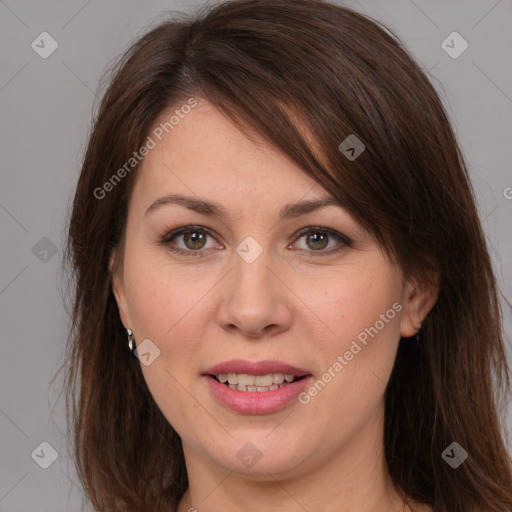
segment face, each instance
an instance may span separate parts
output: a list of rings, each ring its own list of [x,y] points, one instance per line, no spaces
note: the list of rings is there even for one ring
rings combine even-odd
[[[328,202],[333,198],[289,158],[253,134],[250,140],[207,102],[199,102],[144,158],[130,199],[124,252],[114,276],[114,290],[124,327],[132,329],[140,349],[143,376],[159,408],[182,438],[186,459],[259,478],[269,473],[283,476],[309,472],[342,457],[354,461],[369,446],[373,451],[382,434],[383,394],[393,365],[400,336],[413,336],[431,305],[431,299],[403,279],[400,269],[389,261],[380,247],[344,209]]]

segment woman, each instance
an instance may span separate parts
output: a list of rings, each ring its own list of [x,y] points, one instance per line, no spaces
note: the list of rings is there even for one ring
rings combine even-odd
[[[443,108],[430,83],[395,37],[367,17],[322,1],[241,0],[221,4],[190,19],[166,21],[137,41],[121,61],[100,106],[79,179],[69,229],[69,257],[76,279],[68,384],[77,469],[95,511],[227,511],[242,510],[501,512],[512,508],[512,470],[497,412],[501,392],[509,389],[497,289],[464,162]]]

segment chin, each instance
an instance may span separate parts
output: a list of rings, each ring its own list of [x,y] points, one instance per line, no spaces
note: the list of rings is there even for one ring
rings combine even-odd
[[[229,471],[259,480],[268,480],[270,474],[275,477],[285,478],[297,473],[308,457],[308,453],[305,448],[300,435],[286,431],[281,436],[265,431],[257,434],[253,431],[243,435],[237,435],[236,440],[230,439],[229,445],[210,455],[213,461],[218,465]]]

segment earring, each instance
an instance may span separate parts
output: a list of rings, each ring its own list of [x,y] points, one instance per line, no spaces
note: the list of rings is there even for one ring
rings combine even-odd
[[[416,335],[416,340],[419,344],[420,340],[419,333],[420,333],[422,324],[420,322],[420,325]]]
[[[131,329],[127,329],[128,345],[128,347],[131,353],[134,354],[135,354],[136,345],[135,340],[135,338]]]

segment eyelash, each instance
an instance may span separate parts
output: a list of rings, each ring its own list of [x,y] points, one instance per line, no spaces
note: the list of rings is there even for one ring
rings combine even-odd
[[[351,247],[353,242],[346,236],[332,229],[318,226],[308,226],[298,231],[294,239],[296,241],[310,233],[320,233],[336,239],[342,244],[342,247],[326,250],[318,250],[318,251],[302,249],[297,250],[305,252],[306,258],[316,258],[329,256],[339,252],[345,247]],[[191,250],[186,250],[170,246],[170,242],[175,238],[184,234],[195,231],[203,233],[215,238],[213,234],[209,229],[200,226],[190,225],[175,229],[169,232],[160,239],[159,244],[167,248],[176,253],[190,257],[204,257],[205,249]]]

